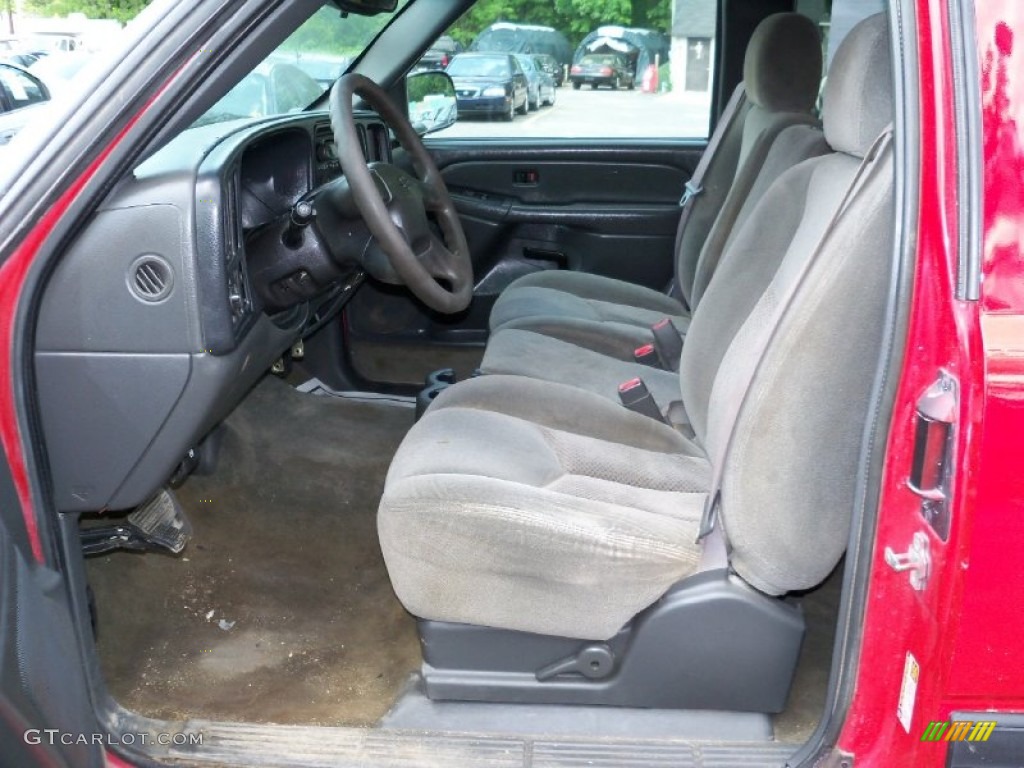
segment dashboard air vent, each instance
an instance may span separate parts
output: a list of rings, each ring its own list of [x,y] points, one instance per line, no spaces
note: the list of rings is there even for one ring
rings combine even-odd
[[[392,162],[391,141],[388,129],[383,123],[373,123],[369,125],[370,145],[370,152],[373,157],[373,159],[388,163]]]
[[[228,183],[224,202],[223,219],[224,233],[226,250],[229,255],[233,255],[237,250],[239,243],[238,230],[239,224],[238,211],[237,174],[232,174]]]
[[[334,133],[330,123],[318,123],[314,129],[314,140],[317,142],[329,140],[334,140]]]
[[[128,279],[128,287],[135,296],[144,301],[152,303],[158,302],[166,298],[170,293],[173,286],[173,272],[169,263],[161,257],[153,254],[148,254],[140,257],[134,261],[129,270]]]
[[[356,125],[358,137],[363,155],[367,162],[371,162],[375,159],[371,153],[365,125],[360,123]]]

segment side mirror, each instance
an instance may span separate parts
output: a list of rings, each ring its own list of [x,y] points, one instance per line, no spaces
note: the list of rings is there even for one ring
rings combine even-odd
[[[409,75],[406,80],[406,86],[409,120],[416,132],[421,136],[447,128],[457,121],[457,103],[454,85],[449,75],[438,71],[423,71]]]

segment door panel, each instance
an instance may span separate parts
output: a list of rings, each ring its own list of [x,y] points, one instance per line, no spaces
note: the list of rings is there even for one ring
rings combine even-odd
[[[85,687],[82,666],[62,580],[58,573],[40,564],[29,564],[23,551],[14,544],[5,524],[0,524],[0,689],[0,760],[5,765],[35,766],[84,765],[102,765],[100,748],[88,735],[99,732]]]
[[[659,290],[672,278],[674,241],[680,193],[704,147],[695,144],[636,142],[620,144],[546,145],[469,140],[428,140],[428,146],[441,171],[461,217],[473,261],[475,280],[474,300],[468,311],[445,317],[426,308],[403,289],[369,283],[362,287],[345,312],[346,345],[361,380],[418,383],[427,371],[459,362],[468,374],[486,342],[488,316],[498,295],[511,282],[524,274],[549,269],[567,269],[618,278]],[[396,366],[396,357],[418,358],[411,366]]]
[[[1020,634],[1013,583],[1002,579],[996,586],[1000,613],[1011,617],[1011,635],[1002,635],[987,617],[965,612],[965,583],[987,560],[1019,574],[1008,508],[985,507],[980,490],[1004,486],[989,473],[1004,455],[1004,445],[997,446],[990,462],[981,461],[989,431],[986,396],[1003,374],[993,377],[985,359],[984,314],[978,304],[957,295],[958,283],[977,285],[981,280],[964,268],[970,251],[997,253],[990,242],[970,242],[971,216],[984,207],[969,186],[969,139],[954,112],[972,113],[962,82],[958,86],[952,51],[978,56],[973,38],[967,47],[952,43],[947,3],[918,2],[914,19],[902,29],[897,23],[911,16],[894,15],[895,70],[902,74],[908,101],[921,106],[904,125],[905,139],[897,117],[896,140],[904,143],[896,157],[910,158],[917,167],[907,174],[908,195],[900,213],[909,224],[902,235],[915,260],[913,280],[907,279],[908,324],[886,449],[865,611],[861,621],[859,660],[846,668],[856,671],[852,697],[837,747],[858,765],[947,766],[946,753],[953,730],[939,744],[927,736],[932,724],[953,720],[955,711],[999,709],[1020,701],[1020,676],[1005,659],[1018,656]],[[962,673],[985,686],[983,670],[989,662],[993,677],[1014,685],[1014,700],[1000,702],[989,687],[977,702],[953,684]],[[985,520],[999,520],[998,538],[983,554],[970,549],[975,526]],[[961,659],[957,629],[980,629],[983,644]],[[985,170],[1011,167],[1015,160],[997,155],[986,159]],[[1020,217],[995,207],[993,216]],[[986,280],[982,285],[982,297],[994,287]],[[1008,142],[998,145],[999,151],[1017,146]]]

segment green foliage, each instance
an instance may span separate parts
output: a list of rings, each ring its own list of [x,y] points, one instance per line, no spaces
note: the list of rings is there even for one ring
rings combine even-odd
[[[560,17],[553,6],[552,0],[478,0],[450,29],[449,34],[460,43],[467,45],[485,28],[491,24],[500,21],[535,24],[559,28]]]
[[[671,25],[671,3],[666,0],[632,0],[631,19],[631,25],[635,27],[655,29],[664,32],[668,32]]]
[[[574,46],[587,34],[599,26],[612,24],[650,28],[668,32],[671,22],[671,0],[478,0],[450,29],[449,34],[462,44],[467,45],[485,28],[495,22],[501,21],[551,26],[565,34]]]
[[[555,0],[555,8],[565,17],[565,26],[562,30],[574,45],[587,34],[597,27],[610,24],[630,26],[632,17],[632,3],[628,0]]]
[[[360,16],[353,13],[343,20],[339,18],[339,13],[335,8],[322,7],[282,44],[281,50],[354,56],[360,52],[376,35],[388,20],[388,16]]]
[[[485,28],[495,22],[502,21],[550,26],[562,32],[574,46],[587,34],[598,26],[610,24],[650,28],[668,32],[671,22],[671,0],[479,0],[451,27],[449,34],[466,46]],[[358,52],[383,24],[387,17],[364,17],[352,15],[339,24],[338,11],[324,7],[288,39],[287,47],[299,50],[352,55]],[[110,18],[126,23],[148,4],[151,0],[25,0],[26,9],[48,16],[63,16],[73,13],[82,13],[91,18]]]
[[[25,0],[25,9],[47,16],[66,16],[72,13],[83,13],[87,18],[108,19],[114,19],[123,23],[128,21],[138,14],[145,6],[149,4],[150,0]]]

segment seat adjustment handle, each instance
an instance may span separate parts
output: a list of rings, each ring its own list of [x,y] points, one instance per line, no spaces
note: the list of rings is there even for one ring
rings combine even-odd
[[[594,643],[583,646],[577,653],[547,665],[535,673],[538,681],[545,681],[560,675],[569,674],[579,674],[589,679],[601,679],[609,676],[614,669],[615,656],[610,647],[604,643]]]

